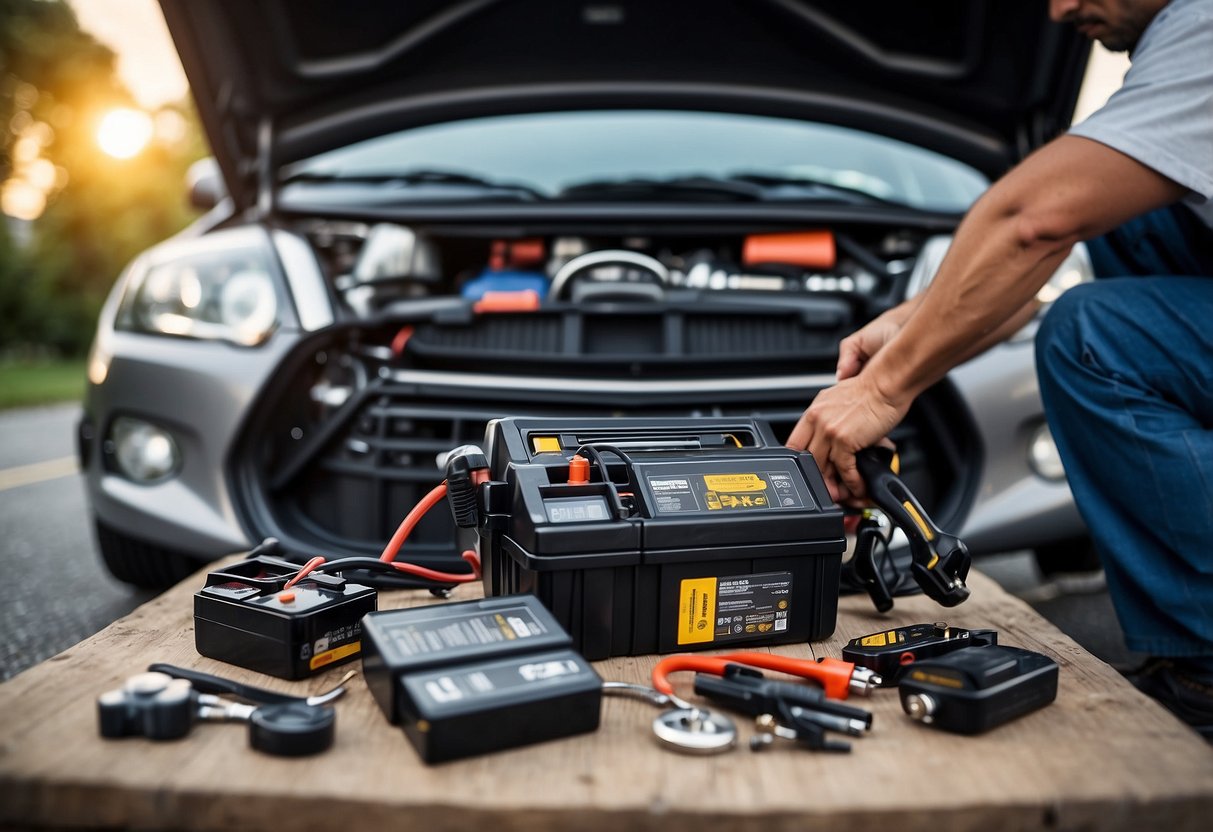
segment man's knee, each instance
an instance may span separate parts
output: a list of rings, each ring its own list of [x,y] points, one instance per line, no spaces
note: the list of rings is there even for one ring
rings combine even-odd
[[[1035,338],[1037,369],[1042,381],[1081,363],[1088,354],[1091,341],[1098,338],[1106,317],[1097,311],[1104,303],[1110,283],[1087,283],[1072,288],[1063,294],[1052,304],[1038,330]]]

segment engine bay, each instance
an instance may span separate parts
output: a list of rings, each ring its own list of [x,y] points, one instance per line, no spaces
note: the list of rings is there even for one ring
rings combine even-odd
[[[359,313],[407,308],[407,301],[452,295],[477,302],[490,295],[534,293],[539,301],[570,302],[663,300],[678,292],[693,291],[706,301],[713,293],[746,294],[761,298],[832,297],[847,300],[868,317],[898,302],[928,235],[916,231],[872,229],[848,233],[824,228],[728,235],[568,235],[498,237],[425,233],[403,225],[316,221],[302,227],[349,307]]]
[[[642,235],[606,234],[496,235],[424,231],[392,223],[313,222],[301,229],[319,255],[351,322],[357,322],[359,352],[386,365],[434,369],[501,370],[524,374],[593,377],[721,377],[831,371],[840,338],[904,299],[910,286],[923,283],[921,253],[937,238],[916,230],[882,228],[777,230],[751,233]]]

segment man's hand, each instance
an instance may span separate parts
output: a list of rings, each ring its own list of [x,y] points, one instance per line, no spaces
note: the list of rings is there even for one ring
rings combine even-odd
[[[895,336],[902,326],[907,315],[906,311],[899,307],[884,313],[841,341],[839,347],[839,356],[836,372],[839,381],[857,376],[869,360]]]
[[[901,420],[909,408],[909,402],[898,404],[886,398],[872,382],[869,373],[842,380],[833,387],[822,391],[803,414],[787,441],[788,447],[810,451],[821,470],[832,498],[837,502],[865,497],[866,489],[856,467],[855,453],[884,439]]]

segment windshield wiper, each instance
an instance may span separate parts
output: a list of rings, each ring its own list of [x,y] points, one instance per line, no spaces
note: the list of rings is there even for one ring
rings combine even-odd
[[[903,204],[883,197],[863,188],[848,186],[829,181],[800,176],[787,176],[754,172],[745,172],[729,175],[726,181],[750,184],[767,191],[779,188],[794,188],[813,194],[820,199],[842,199],[849,202],[876,203],[905,207]],[[804,195],[799,195],[795,198],[804,199]]]
[[[745,201],[761,201],[763,189],[741,182],[734,182],[705,177],[681,177],[669,179],[653,179],[639,178],[623,180],[594,180],[569,186],[558,193],[557,198],[566,201],[590,200],[595,201],[649,201],[653,200],[734,202]]]
[[[290,174],[281,180],[282,185],[295,183],[388,185],[395,184],[406,186],[446,186],[463,187],[485,191],[506,191],[530,199],[541,201],[549,198],[537,189],[521,183],[499,182],[470,174],[432,169],[419,169],[401,172],[365,172],[357,173],[302,171]]]

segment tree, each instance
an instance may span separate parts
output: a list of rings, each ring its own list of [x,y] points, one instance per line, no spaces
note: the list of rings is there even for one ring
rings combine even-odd
[[[163,109],[156,117],[161,122],[175,118],[179,136],[158,136],[140,155],[125,161],[103,155],[94,138],[101,115],[117,106],[135,106],[132,97],[116,76],[114,52],[81,30],[70,7],[60,0],[0,0],[0,183],[20,174],[34,147],[55,172],[45,211],[32,224],[28,242],[18,247],[11,238],[0,240],[0,253],[8,262],[0,268],[0,307],[5,323],[0,330],[0,350],[34,342],[66,354],[79,354],[88,347],[101,303],[121,268],[140,251],[180,230],[194,215],[186,204],[184,184],[187,165],[206,154],[195,114],[188,102]]]

